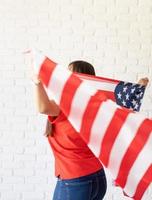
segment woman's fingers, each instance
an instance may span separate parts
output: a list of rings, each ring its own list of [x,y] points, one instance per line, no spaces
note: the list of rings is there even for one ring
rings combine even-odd
[[[144,86],[148,86],[147,85],[149,81],[149,80],[146,76],[145,78],[141,78],[138,82],[138,84],[140,84]]]

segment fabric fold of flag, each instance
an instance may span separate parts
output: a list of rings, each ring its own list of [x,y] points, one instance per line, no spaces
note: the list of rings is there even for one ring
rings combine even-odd
[[[98,90],[103,92],[108,98],[114,101],[119,105],[135,111],[139,111],[141,106],[142,101],[145,91],[145,86],[135,83],[121,81],[108,78],[99,77],[95,76],[80,74],[76,74],[80,79],[85,80],[91,85]]]
[[[123,190],[126,195],[136,200],[140,200],[145,192],[152,182],[152,120],[145,117],[138,113],[133,112],[133,111],[120,106],[113,102],[103,90],[99,91],[99,88],[90,83],[84,76],[73,74],[48,58],[37,53],[36,56],[39,58],[34,60],[39,62],[35,62],[36,71],[44,84],[51,92],[54,96],[55,100],[76,130],[85,141],[94,154],[98,157],[103,164],[111,173],[115,181]],[[121,94],[129,89],[132,94],[135,89],[134,84],[129,88],[129,83],[123,83],[123,88],[120,89],[117,94]],[[139,92],[141,92],[137,98],[142,97],[144,92],[141,89],[139,85]],[[135,98],[133,102],[134,110],[139,108],[135,103]],[[122,87],[122,83],[120,81],[118,87]],[[129,98],[127,94],[126,98]]]

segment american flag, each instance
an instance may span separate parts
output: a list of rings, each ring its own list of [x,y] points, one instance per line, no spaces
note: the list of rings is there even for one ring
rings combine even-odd
[[[110,99],[114,101],[119,105],[135,111],[139,111],[141,106],[143,97],[145,92],[145,86],[140,85],[140,84],[128,82],[106,78],[94,76],[87,75],[81,74],[76,74],[80,79],[85,80],[90,85],[98,90],[100,90],[105,93],[106,96]]]
[[[70,72],[56,63],[41,54],[36,53],[35,62],[35,73],[37,73],[46,87],[53,93],[55,100],[76,130],[85,141],[94,154],[98,157],[103,164],[111,173],[115,181],[123,190],[126,195],[136,200],[140,200],[145,192],[150,186],[152,182],[152,120],[130,110],[120,106],[107,97],[107,95],[89,83],[85,80]],[[130,93],[134,86],[133,84],[130,89]],[[128,86],[126,83],[123,84]]]

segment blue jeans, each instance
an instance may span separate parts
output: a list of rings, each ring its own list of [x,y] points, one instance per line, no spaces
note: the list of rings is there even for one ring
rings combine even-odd
[[[107,186],[106,178],[104,170],[103,169],[91,174],[86,176],[78,177],[80,178],[69,179],[65,179],[63,180],[59,178],[58,179],[55,190],[53,200],[102,200],[106,192]]]

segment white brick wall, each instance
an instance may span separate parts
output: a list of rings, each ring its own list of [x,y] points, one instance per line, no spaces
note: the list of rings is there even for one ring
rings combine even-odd
[[[137,81],[140,77],[147,76],[152,80],[152,0],[59,0],[0,0],[0,109],[1,113],[0,120],[0,200],[45,200],[52,199],[53,190],[55,185],[53,156],[49,146],[43,134],[43,129],[45,122],[45,117],[36,113],[33,102],[31,83],[28,76],[29,72],[29,59],[23,56],[22,51],[34,46],[42,50],[57,61],[66,65],[71,61],[75,59],[84,59],[94,64],[97,74],[102,76],[113,77],[130,81]],[[124,200],[129,198],[124,197],[121,190],[112,186],[111,179],[108,173],[108,191],[105,200]],[[150,83],[146,92],[142,110],[147,116],[152,117],[152,84]],[[142,199],[147,200],[152,200],[152,188],[151,187]]]

